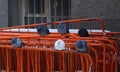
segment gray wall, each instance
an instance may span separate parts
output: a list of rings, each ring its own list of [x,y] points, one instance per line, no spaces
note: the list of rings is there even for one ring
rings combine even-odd
[[[23,23],[22,18],[22,12],[23,14],[22,10],[22,6],[23,8],[22,1],[24,0],[9,0],[8,3],[9,8],[8,6],[9,21],[9,26],[11,26],[22,25],[22,21]]]
[[[8,0],[0,0],[0,27],[7,27],[8,25]]]
[[[20,15],[21,11],[20,12],[18,5],[19,7],[19,2],[18,1],[20,0],[0,0],[0,27],[6,27],[11,26],[20,25],[20,21],[19,23],[20,19]]]
[[[74,19],[79,18],[98,17],[103,18],[103,19],[105,23],[106,29],[110,29],[112,31],[120,31],[120,27],[119,29],[120,25],[120,0],[70,0],[72,1],[71,4],[71,18]]]
[[[120,0],[71,0],[71,18],[74,19],[78,18],[97,17],[103,18],[103,19],[105,23],[106,29],[110,29],[112,31],[120,31],[120,27],[119,29],[120,25]],[[23,21],[22,14],[23,13],[22,10],[23,2],[20,1],[22,0],[0,0],[0,27],[4,27],[17,25],[21,25]]]
[[[8,1],[9,9],[9,26],[13,26],[17,24],[18,24],[19,18],[18,5],[18,0],[10,0]]]

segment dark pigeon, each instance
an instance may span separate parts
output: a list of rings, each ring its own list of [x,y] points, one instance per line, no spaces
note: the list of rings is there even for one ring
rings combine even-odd
[[[50,34],[49,29],[45,26],[44,25],[40,25],[37,29],[37,32],[42,36],[46,36],[44,35]]]
[[[62,21],[58,26],[58,32],[61,34],[68,34],[69,33],[69,29],[67,28],[66,23],[65,25]]]
[[[19,38],[12,38],[11,40],[11,44],[12,46],[17,48],[21,47],[25,45]]]
[[[89,35],[88,31],[86,30],[88,29],[82,28],[80,30],[79,28],[78,34],[82,37],[88,37]]]
[[[76,43],[76,49],[81,52],[85,52],[83,53],[87,52],[87,45],[86,41],[82,40],[78,40]]]

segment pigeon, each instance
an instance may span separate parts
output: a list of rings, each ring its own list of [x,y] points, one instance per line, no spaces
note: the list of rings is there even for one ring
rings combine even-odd
[[[62,21],[58,26],[58,32],[61,34],[68,34],[69,33],[69,29],[67,28],[66,23],[65,25]]]
[[[87,29],[83,28],[81,28],[80,30],[79,28],[78,35],[80,35],[82,37],[88,37],[89,35]]]
[[[49,30],[45,25],[41,25],[37,28],[37,32],[41,35],[39,36],[47,36],[45,35],[50,34]]]
[[[86,41],[82,40],[78,40],[76,43],[76,49],[81,52],[87,52],[87,45]]]
[[[64,50],[65,48],[65,42],[63,40],[59,39],[56,41],[55,41],[54,45],[54,49],[57,50]]]
[[[16,38],[12,38],[11,41],[11,45],[16,48],[17,48],[21,47],[25,45],[21,40],[21,39],[14,37]]]

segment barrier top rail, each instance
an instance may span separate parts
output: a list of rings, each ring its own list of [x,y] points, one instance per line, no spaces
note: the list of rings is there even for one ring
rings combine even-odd
[[[38,27],[40,25],[45,25],[56,24],[57,25],[61,23],[61,22],[68,23],[78,22],[91,21],[98,21],[101,25],[101,29],[103,33],[105,29],[103,20],[100,18],[83,18],[85,19],[80,19],[66,20],[62,21],[52,22],[48,23],[50,22],[46,23],[34,24],[25,25],[19,26],[8,27],[4,28],[0,28],[0,30],[3,30],[17,28],[25,28],[34,27]]]

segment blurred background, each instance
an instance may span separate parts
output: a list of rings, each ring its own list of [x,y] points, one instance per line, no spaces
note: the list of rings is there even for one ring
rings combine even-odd
[[[119,26],[120,28],[120,0],[0,0],[0,27],[6,27],[13,26],[24,25],[36,23],[49,22],[53,22],[57,21],[73,19],[86,18],[97,18],[95,17],[102,18],[104,20],[105,26],[106,29],[112,31],[120,31]],[[72,25],[71,23],[71,28],[76,28],[76,25]],[[54,28],[54,26],[51,26],[51,28]]]

